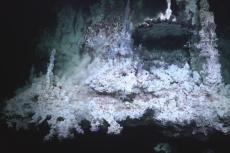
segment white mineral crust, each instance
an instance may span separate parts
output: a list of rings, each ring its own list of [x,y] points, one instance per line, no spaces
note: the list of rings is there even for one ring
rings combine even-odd
[[[106,122],[109,124],[108,133],[118,134],[123,128],[119,121],[124,121],[128,118],[135,119],[142,117],[146,110],[153,110],[155,113],[152,120],[157,121],[161,124],[169,123],[183,126],[193,122],[197,123],[194,131],[201,129],[205,131],[207,128],[218,130],[226,133],[230,131],[230,123],[224,123],[221,121],[230,117],[230,85],[223,85],[221,78],[220,66],[218,60],[218,51],[212,44],[214,36],[207,37],[208,33],[205,30],[207,24],[201,21],[203,26],[200,32],[201,40],[197,45],[201,51],[201,55],[206,57],[206,62],[203,66],[203,72],[205,75],[204,82],[201,80],[202,76],[197,72],[192,70],[188,62],[181,67],[173,64],[167,67],[161,66],[151,66],[149,72],[143,68],[138,66],[140,58],[126,57],[111,56],[114,58],[104,58],[104,55],[108,55],[115,50],[121,50],[116,45],[120,38],[119,30],[113,30],[108,37],[104,34],[103,29],[98,33],[101,35],[95,35],[87,39],[87,42],[90,47],[100,49],[92,62],[87,54],[82,57],[81,63],[77,66],[71,68],[72,72],[67,76],[56,80],[56,85],[46,88],[47,81],[45,76],[35,79],[30,87],[25,90],[6,102],[4,113],[7,117],[7,123],[12,126],[16,123],[16,128],[25,128],[31,123],[41,124],[49,115],[50,119],[47,121],[50,126],[50,133],[44,138],[48,139],[56,134],[60,138],[73,136],[69,129],[73,129],[82,134],[84,131],[80,125],[81,121],[86,120],[90,122],[92,132],[96,131]],[[206,11],[201,9],[203,17],[214,23],[212,16],[208,18],[211,14]],[[172,13],[168,10],[167,17]],[[215,31],[210,31],[213,35]],[[127,100],[130,96],[132,100]],[[59,120],[60,116],[64,120]]]

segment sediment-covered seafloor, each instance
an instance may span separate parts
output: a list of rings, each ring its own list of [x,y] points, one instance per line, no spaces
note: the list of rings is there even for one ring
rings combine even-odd
[[[221,68],[217,46],[216,26],[214,20],[214,14],[210,12],[207,0],[177,0],[176,4],[181,7],[175,15],[171,8],[171,0],[167,0],[167,6],[160,12],[155,12],[137,15],[144,5],[145,0],[139,2],[127,1],[113,1],[103,0],[91,6],[89,13],[85,15],[81,9],[77,11],[70,7],[64,9],[59,12],[55,36],[51,38],[45,33],[39,46],[41,50],[47,49],[51,50],[46,74],[34,78],[30,86],[21,91],[13,98],[7,101],[3,110],[4,118],[10,127],[26,128],[31,124],[40,124],[46,121],[50,127],[49,134],[44,137],[49,139],[56,135],[60,138],[73,137],[73,129],[79,133],[84,133],[82,126],[83,121],[89,121],[91,131],[97,131],[102,126],[108,125],[108,134],[120,134],[126,120],[139,119],[139,122],[148,122],[143,119],[143,115],[151,110],[152,114],[150,119],[152,124],[157,124],[161,126],[172,127],[182,135],[185,128],[190,128],[191,134],[202,133],[207,134],[213,131],[218,131],[228,134],[230,130],[230,85],[225,84],[221,75]]]

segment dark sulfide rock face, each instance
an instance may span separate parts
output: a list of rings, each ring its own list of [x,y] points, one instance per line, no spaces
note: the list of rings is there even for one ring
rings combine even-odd
[[[140,44],[144,46],[148,49],[156,48],[159,49],[175,49],[182,48],[190,38],[191,34],[191,32],[188,27],[184,27],[180,24],[174,23],[160,22],[162,23],[155,23],[149,26],[143,26],[137,27],[133,34],[134,44],[137,46],[141,45]]]

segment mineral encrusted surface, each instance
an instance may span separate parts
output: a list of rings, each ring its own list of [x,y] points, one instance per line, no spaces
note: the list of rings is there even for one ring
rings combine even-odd
[[[87,26],[84,35],[84,44],[81,48],[83,51],[78,63],[68,67],[65,74],[61,76],[54,73],[53,68],[55,69],[55,47],[52,53],[46,75],[35,78],[31,84],[30,87],[19,93],[13,98],[7,101],[3,112],[6,120],[9,126],[16,126],[16,128],[24,128],[33,123],[40,124],[46,120],[50,126],[49,134],[44,137],[48,139],[55,135],[61,138],[69,137],[73,136],[71,129],[84,134],[84,130],[81,126],[81,122],[85,120],[89,121],[91,131],[96,131],[106,122],[108,125],[108,133],[113,134],[119,134],[123,128],[122,121],[141,118],[145,114],[147,110],[152,110],[154,113],[151,119],[156,124],[167,126],[179,126],[181,129],[186,128],[190,128],[193,134],[200,132],[206,134],[210,131],[215,130],[225,133],[230,133],[230,85],[225,85],[222,79],[220,65],[218,59],[219,55],[217,50],[214,17],[211,11],[209,13],[209,6],[207,0],[201,0],[199,4],[199,11],[196,5],[196,0],[191,0],[181,12],[187,13],[182,22],[181,16],[174,16],[169,3],[167,10],[159,15],[151,17],[137,24],[133,24],[130,12],[130,5],[135,6],[129,2],[123,4],[125,9],[123,19],[110,16],[106,18],[100,19]],[[158,35],[153,32],[152,36],[149,32],[147,36],[155,42],[157,36],[170,35],[174,35],[179,39],[185,33],[179,34],[175,32],[182,31],[191,35],[183,46],[178,47],[171,49],[147,47],[142,43],[136,44],[133,35],[137,29],[142,31],[141,37],[145,37],[145,29],[150,29],[159,26]],[[164,38],[160,37],[158,39],[164,42]],[[178,0],[178,4],[186,1]],[[165,32],[163,26],[167,27]],[[145,38],[141,38],[144,43]],[[112,2],[108,5],[114,5]],[[188,126],[193,123],[193,126]]]

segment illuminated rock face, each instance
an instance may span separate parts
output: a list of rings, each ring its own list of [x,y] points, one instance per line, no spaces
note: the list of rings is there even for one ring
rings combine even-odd
[[[56,135],[60,138],[73,136],[69,129],[72,129],[82,134],[85,130],[80,126],[82,121],[86,120],[90,122],[91,127],[91,131],[97,131],[106,121],[108,124],[108,133],[115,134],[120,133],[122,129],[122,121],[141,118],[147,110],[153,110],[154,114],[150,119],[160,125],[176,126],[179,125],[182,129],[195,122],[195,126],[191,127],[192,134],[199,132],[206,133],[210,130],[217,130],[228,134],[230,130],[230,122],[226,119],[230,116],[230,85],[223,85],[220,70],[220,65],[218,61],[218,53],[215,42],[216,37],[215,32],[215,25],[212,13],[208,12],[208,4],[206,0],[201,0],[199,13],[193,15],[199,15],[200,19],[201,30],[199,31],[195,28],[190,31],[193,35],[186,43],[178,48],[174,49],[161,50],[153,47],[150,49],[140,42],[136,47],[133,41],[133,32],[140,24],[132,26],[132,21],[129,17],[129,1],[126,5],[125,21],[120,22],[120,19],[105,19],[88,26],[84,38],[84,43],[83,52],[78,65],[70,66],[66,73],[58,78],[53,73],[54,59],[55,51],[52,52],[46,76],[35,78],[31,86],[11,99],[7,101],[4,111],[9,126],[13,126],[15,122],[17,128],[25,128],[31,123],[41,123],[46,120],[50,126],[50,133],[44,138],[49,139]],[[200,69],[193,62],[202,57]],[[183,22],[175,21],[177,26]],[[212,24],[214,28],[207,28]],[[164,22],[168,22],[168,16]],[[160,19],[159,24],[163,24]],[[194,24],[191,19],[190,24]]]

